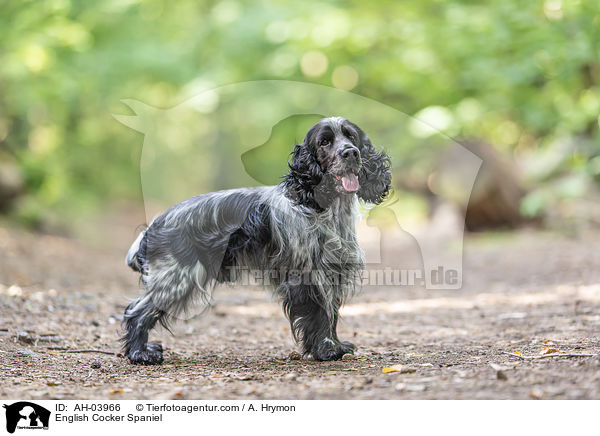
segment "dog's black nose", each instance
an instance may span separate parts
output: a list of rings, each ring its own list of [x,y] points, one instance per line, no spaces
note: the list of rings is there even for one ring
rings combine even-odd
[[[347,146],[342,149],[340,154],[343,159],[347,159],[351,158],[358,159],[359,157],[359,152],[357,148],[353,146]]]

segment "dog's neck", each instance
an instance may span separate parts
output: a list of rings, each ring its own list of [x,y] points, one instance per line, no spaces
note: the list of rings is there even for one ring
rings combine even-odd
[[[331,214],[334,216],[341,217],[351,215],[357,203],[357,197],[354,193],[349,195],[339,195],[329,200],[329,201],[321,211],[316,212],[322,214],[325,213]]]
[[[302,188],[297,184],[292,184],[284,182],[281,185],[285,196],[295,204],[304,207],[317,214],[327,214],[333,212],[336,214],[349,214],[357,202],[357,197],[356,193],[340,193],[327,184],[322,184],[315,186],[303,186]]]

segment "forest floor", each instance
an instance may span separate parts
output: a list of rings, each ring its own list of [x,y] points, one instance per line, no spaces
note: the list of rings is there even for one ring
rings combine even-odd
[[[341,339],[349,339],[358,346],[354,359],[326,363],[292,358],[296,348],[280,306],[266,292],[246,287],[227,287],[216,290],[214,307],[202,315],[176,323],[172,333],[158,330],[150,335],[165,346],[164,365],[147,367],[130,365],[120,353],[120,321],[128,299],[139,293],[138,276],[123,265],[124,253],[135,236],[129,221],[116,225],[112,243],[99,247],[65,237],[33,233],[6,225],[0,226],[0,397],[8,399],[416,399],[600,399],[600,233],[588,233],[576,239],[551,233],[527,230],[512,233],[468,235],[465,240],[463,288],[455,291],[434,291],[415,288],[382,286],[364,289],[345,306],[338,331]],[[400,364],[401,371],[384,373],[383,368]]]

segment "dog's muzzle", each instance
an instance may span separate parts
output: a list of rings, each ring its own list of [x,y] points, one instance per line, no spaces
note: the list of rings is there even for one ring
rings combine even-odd
[[[338,155],[339,165],[342,169],[336,177],[336,178],[341,184],[338,190],[347,192],[348,193],[355,193],[360,187],[357,174],[361,164],[359,150],[353,145],[348,144],[339,148]]]

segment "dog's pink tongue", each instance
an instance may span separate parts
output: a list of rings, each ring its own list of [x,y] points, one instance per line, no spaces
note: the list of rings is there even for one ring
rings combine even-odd
[[[353,174],[349,174],[342,177],[342,182],[344,189],[348,192],[354,192],[358,190],[359,186],[358,178],[357,175]]]

